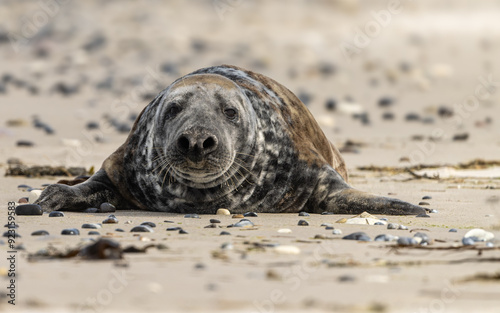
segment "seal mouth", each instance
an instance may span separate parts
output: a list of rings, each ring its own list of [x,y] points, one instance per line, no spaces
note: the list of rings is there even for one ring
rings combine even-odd
[[[200,161],[194,161],[189,158],[184,158],[183,160],[177,163],[172,165],[172,174],[175,178],[196,183],[206,184],[212,182],[225,175],[231,167],[231,158],[216,159],[210,158],[205,158]]]

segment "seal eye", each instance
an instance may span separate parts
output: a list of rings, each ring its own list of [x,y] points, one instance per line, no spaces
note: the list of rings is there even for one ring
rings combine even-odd
[[[228,119],[233,120],[237,117],[237,111],[235,109],[229,108],[224,110],[224,113]]]
[[[169,109],[168,107],[166,114],[167,114],[167,118],[171,118],[175,116],[179,113],[180,113],[181,109],[176,103],[175,103],[171,105]]]

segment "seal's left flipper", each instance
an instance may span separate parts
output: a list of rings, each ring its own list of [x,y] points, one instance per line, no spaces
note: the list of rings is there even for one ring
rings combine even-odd
[[[105,171],[101,169],[88,180],[83,183],[72,186],[57,184],[49,185],[42,193],[35,203],[41,206],[44,212],[48,212],[56,210],[71,211],[82,211],[91,207],[99,207],[102,202],[109,202],[116,205],[123,202],[121,198],[108,177]]]
[[[416,215],[426,213],[426,209],[422,207],[408,203],[404,201],[392,198],[378,196],[357,190],[351,187],[344,182],[338,173],[331,168],[327,168],[320,176],[318,183],[311,198],[312,202],[308,203],[307,207],[316,212],[314,213],[330,212],[337,214],[359,214],[363,212],[367,212],[372,214],[395,215]]]

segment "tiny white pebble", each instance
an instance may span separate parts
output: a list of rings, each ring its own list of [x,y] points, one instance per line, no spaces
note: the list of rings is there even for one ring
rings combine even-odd
[[[280,254],[298,254],[300,253],[300,249],[298,247],[289,245],[281,245],[283,246],[278,246],[274,248],[274,251]]]
[[[292,233],[292,230],[291,229],[283,228],[284,229],[280,229],[276,232],[281,233],[287,234]]]

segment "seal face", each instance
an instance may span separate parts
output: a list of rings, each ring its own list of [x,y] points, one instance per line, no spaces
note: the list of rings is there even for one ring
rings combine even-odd
[[[268,77],[232,66],[225,65],[201,69],[178,79],[158,95],[139,115],[125,143],[104,161],[102,168],[86,182],[71,187],[57,184],[49,186],[42,194],[38,202],[44,210],[60,209],[79,210],[111,201],[116,207],[171,212],[215,213],[218,208],[224,207],[236,212],[298,212],[303,210],[315,213],[326,211],[337,213],[359,213],[363,211],[390,214],[417,214],[425,212],[423,208],[395,199],[375,196],[350,188],[345,164],[339,152],[328,140],[306,107],[291,91]]]

